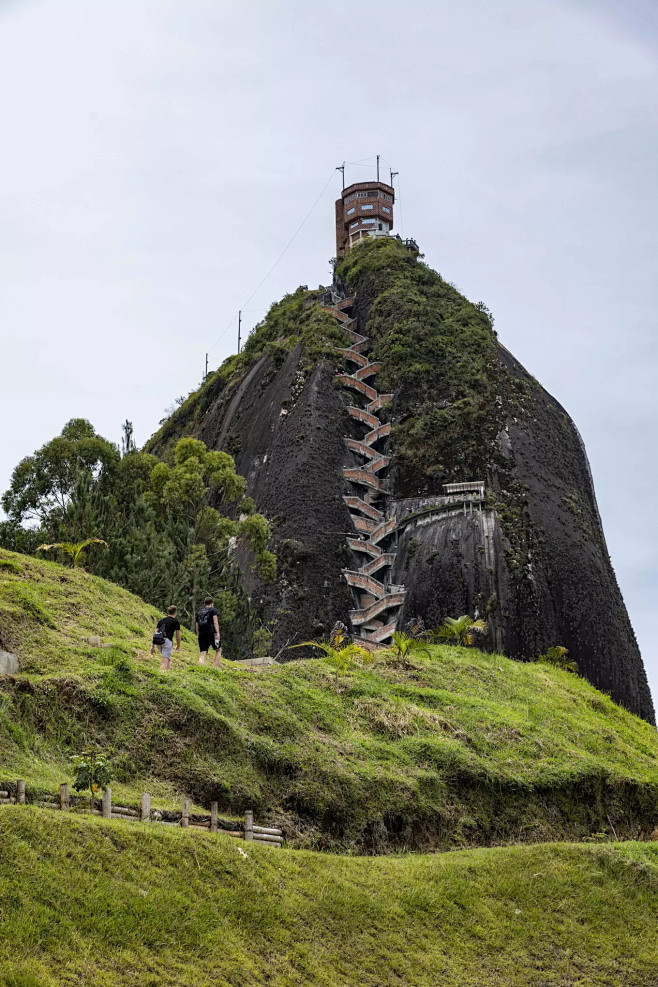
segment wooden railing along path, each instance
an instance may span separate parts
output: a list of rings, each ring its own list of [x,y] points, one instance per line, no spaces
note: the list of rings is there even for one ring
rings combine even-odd
[[[111,788],[107,788],[100,799],[101,809],[93,809],[93,814],[103,818],[145,822],[196,829],[201,829],[234,837],[268,843],[272,845],[283,845],[285,835],[281,829],[254,825],[253,810],[246,810],[243,822],[220,820],[217,802],[212,802],[209,814],[190,813],[189,800],[183,799],[181,811],[152,808],[150,794],[143,793],[139,809],[112,804]],[[37,807],[56,809],[63,811],[87,811],[91,799],[87,796],[71,796],[68,783],[62,783],[57,796],[39,794],[39,798],[29,802]],[[13,790],[6,788],[0,791],[0,805],[13,804],[27,804],[25,780],[18,780]]]

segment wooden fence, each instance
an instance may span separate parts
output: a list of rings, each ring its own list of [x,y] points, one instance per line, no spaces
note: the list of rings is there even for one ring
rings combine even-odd
[[[100,801],[101,809],[94,808],[93,813],[103,818],[154,823],[193,829],[201,829],[214,833],[281,846],[285,840],[282,829],[255,825],[253,811],[246,810],[243,823],[219,818],[218,802],[212,802],[209,814],[190,813],[189,800],[183,799],[181,811],[152,808],[150,794],[143,793],[139,809],[112,803],[111,788],[104,791]],[[57,796],[39,794],[39,798],[29,801],[34,805],[44,808],[58,809],[62,811],[79,811],[90,805],[90,798],[83,796],[71,796],[68,783],[62,783]],[[27,804],[25,780],[18,780],[12,789],[0,790],[0,804]]]

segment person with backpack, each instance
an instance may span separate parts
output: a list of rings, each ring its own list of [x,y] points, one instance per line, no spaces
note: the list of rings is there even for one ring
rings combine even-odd
[[[204,605],[196,614],[196,631],[198,638],[200,652],[199,664],[204,666],[207,653],[210,647],[214,648],[216,652],[212,667],[217,667],[222,656],[220,634],[218,620],[218,610],[214,607],[212,597],[207,596],[204,601]]]
[[[167,615],[159,620],[153,639],[151,654],[153,654],[156,646],[161,652],[161,670],[171,670],[171,660],[173,648],[173,642],[174,632],[176,636],[176,650],[180,652],[181,635],[180,624],[177,618],[177,608],[174,604],[168,607]]]

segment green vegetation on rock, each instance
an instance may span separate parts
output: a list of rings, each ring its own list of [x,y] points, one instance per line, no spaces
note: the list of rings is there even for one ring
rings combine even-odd
[[[378,377],[377,389],[396,391],[392,440],[397,491],[400,497],[441,490],[441,484],[452,479],[471,479],[478,473],[492,425],[488,410],[495,405],[496,379],[499,374],[496,337],[489,312],[482,303],[472,304],[454,287],[393,238],[367,239],[350,251],[337,267],[337,274],[344,279],[350,292],[357,291],[361,311],[367,314],[367,323],[361,330],[374,340],[373,359],[381,361],[382,369]]]
[[[238,814],[253,806],[259,818],[283,824],[293,842],[311,847],[385,851],[394,848],[430,848],[592,836],[604,832],[635,837],[652,832],[658,812],[658,737],[651,726],[621,708],[577,676],[539,663],[520,663],[469,648],[429,646],[429,655],[380,658],[367,667],[350,666],[336,687],[334,669],[323,660],[297,661],[255,673],[223,661],[218,670],[197,666],[195,641],[187,630],[172,673],[163,673],[148,652],[156,611],[116,586],[81,571],[1,551],[14,568],[0,567],[0,646],[19,655],[22,675],[0,679],[0,776],[5,780],[26,777],[30,799],[70,778],[69,757],[88,743],[113,752],[121,797],[136,802],[141,791],[161,792],[170,800],[186,794],[205,807],[215,798],[224,814]],[[97,633],[112,647],[96,648],[85,639]]]
[[[658,980],[656,905],[658,894],[658,843],[599,846],[555,845],[464,851],[449,854],[379,858],[340,857],[240,843],[229,838],[65,816],[45,810],[6,806],[0,810],[0,906],[4,931],[0,948],[0,978],[9,987],[53,987],[63,983],[74,985],[169,987],[189,982],[201,987],[237,987],[245,984],[392,987],[402,983],[414,987],[648,987]]]
[[[202,383],[163,424],[146,445],[145,449],[166,457],[181,436],[195,434],[209,408],[218,400],[229,397],[251,367],[262,357],[268,358],[268,375],[274,375],[292,350],[299,345],[301,349],[301,368],[305,376],[320,360],[327,358],[334,359],[336,347],[345,345],[345,334],[334,318],[321,307],[322,288],[310,291],[305,287],[300,287],[271,306],[264,320],[255,326],[245,343],[241,353],[228,357],[216,371],[211,371]]]

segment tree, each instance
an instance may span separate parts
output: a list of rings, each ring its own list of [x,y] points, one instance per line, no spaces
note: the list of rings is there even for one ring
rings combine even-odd
[[[60,435],[44,445],[31,456],[24,458],[13,471],[10,487],[2,497],[2,506],[10,519],[18,523],[30,520],[52,527],[53,518],[63,519],[82,474],[103,488],[107,488],[116,472],[120,455],[114,445],[96,434],[90,423],[83,419],[73,419],[64,426]]]
[[[107,542],[98,538],[89,538],[78,543],[64,542],[59,542],[51,544],[42,544],[37,547],[36,551],[43,551],[55,549],[61,550],[71,558],[73,567],[76,568],[80,566],[83,551],[91,544],[100,544],[106,547],[109,547]]]
[[[123,424],[123,455],[82,419],[74,419],[52,440],[17,466],[2,502],[10,517],[0,525],[0,544],[11,549],[33,552],[58,547],[78,565],[85,547],[102,541],[106,551],[89,555],[86,565],[91,573],[105,577],[139,595],[159,608],[176,601],[181,619],[193,625],[195,610],[206,593],[214,596],[223,625],[238,619],[249,627],[249,603],[241,571],[246,564],[265,582],[276,579],[276,557],[267,549],[271,535],[268,520],[255,512],[252,499],[244,496],[246,480],[236,472],[234,460],[227,453],[209,450],[199,439],[185,438],[178,442],[168,463],[135,448],[130,421]]]
[[[578,664],[575,660],[568,657],[568,649],[562,646],[553,646],[548,648],[546,652],[537,658],[537,662],[548,664],[568,672],[579,674],[579,668]]]
[[[458,618],[446,617],[442,625],[430,634],[433,641],[451,641],[462,646],[471,646],[474,642],[474,635],[487,633],[487,623],[480,619],[474,619],[468,615],[463,615]]]
[[[264,581],[272,581],[276,576],[276,558],[267,548],[270,537],[269,523],[263,515],[253,513],[253,501],[243,496],[247,481],[236,472],[233,457],[221,451],[208,451],[204,443],[194,438],[183,438],[176,444],[173,466],[159,461],[152,470],[148,500],[163,523],[175,547],[179,562],[176,575],[177,599],[184,599],[192,624],[199,600],[209,592],[219,597],[217,609],[234,612],[238,600],[226,587],[228,574],[235,564],[231,556],[237,546],[241,545],[253,554],[252,566]],[[238,504],[238,519],[232,520],[217,508],[223,504]]]
[[[99,750],[92,748],[85,748],[81,754],[72,756],[74,771],[74,780],[73,787],[78,791],[83,791],[87,789],[90,791],[90,813],[94,811],[94,796],[100,790],[105,790],[114,778],[114,771],[106,756]]]
[[[272,642],[272,632],[266,627],[261,626],[254,632],[253,636],[252,649],[255,658],[260,658],[265,657],[270,654]]]
[[[126,419],[122,426],[121,454],[122,458],[138,450],[134,440],[134,430],[133,423]]]

